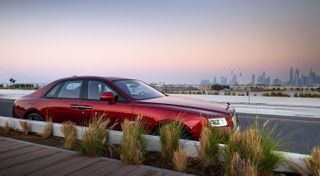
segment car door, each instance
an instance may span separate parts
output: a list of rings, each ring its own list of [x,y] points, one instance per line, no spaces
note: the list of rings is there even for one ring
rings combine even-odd
[[[115,125],[114,129],[120,129],[121,125],[121,123],[125,118],[132,119],[134,118],[133,111],[133,107],[132,103],[128,102],[105,82],[100,80],[87,80],[86,83],[85,96],[85,100],[83,100],[82,105],[86,107],[91,107],[92,109],[84,111],[84,117],[88,122],[92,117],[97,116],[105,115],[105,118],[109,118],[111,120],[112,124],[116,124]],[[101,94],[105,92],[113,92],[117,98],[117,101],[113,102],[104,101],[100,99]]]
[[[71,80],[69,81],[65,81],[58,84],[57,90],[54,95],[50,98],[49,99],[47,107],[48,115],[49,118],[52,118],[53,121],[56,122],[60,123],[66,121],[72,121],[78,124],[82,122],[82,113],[83,109],[81,105],[82,101],[81,98],[83,90],[83,80]]]

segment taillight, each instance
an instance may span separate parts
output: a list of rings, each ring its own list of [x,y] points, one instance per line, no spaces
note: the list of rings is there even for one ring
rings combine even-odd
[[[226,119],[228,126],[231,126],[229,127],[233,128],[234,124],[233,125],[232,117],[228,116],[227,115]]]

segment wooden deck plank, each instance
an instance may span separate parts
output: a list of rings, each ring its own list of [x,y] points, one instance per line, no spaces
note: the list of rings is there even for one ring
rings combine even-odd
[[[168,170],[142,166],[126,165],[116,160],[110,160],[97,157],[94,158],[82,156],[73,152],[68,152],[68,151],[39,145],[0,138],[0,175],[20,176],[21,175],[52,175],[57,176],[64,175],[77,176],[92,175],[97,176],[101,175],[120,176],[124,175],[133,176],[138,176],[142,175],[151,176],[160,176],[189,175]]]
[[[163,175],[164,176],[189,176],[189,174],[182,173],[176,172],[169,172]]]
[[[124,164],[117,162],[109,162],[103,161],[107,164],[105,166],[98,169],[91,173],[90,175],[102,176],[107,174],[117,169],[121,168]]]
[[[133,170],[124,175],[130,176],[133,175],[143,176],[144,175],[148,175],[148,176],[151,174],[146,174],[151,170],[146,168],[140,167],[139,166],[137,167]]]
[[[0,146],[1,144],[0,153],[1,153],[16,149],[21,148],[27,146],[26,144],[20,143],[18,143],[14,144],[16,143],[11,143],[3,145],[2,144],[1,142]]]
[[[67,175],[82,168],[85,168],[90,165],[97,163],[97,162],[101,159],[97,157],[95,158],[85,158],[83,161],[75,163],[63,169],[57,170],[56,172],[48,174],[48,176],[65,175]]]
[[[43,162],[40,162],[44,159],[48,158],[55,154],[57,153],[55,153],[51,155],[45,155],[41,156],[41,154],[38,154],[38,158],[32,158],[32,160],[27,162],[17,163],[12,166],[1,170],[1,174],[7,175],[6,174],[15,172],[18,173],[22,173],[24,172],[23,169],[27,168],[29,169],[34,167],[32,166],[37,166]]]
[[[73,158],[66,161],[62,161],[59,163],[53,166],[50,166],[46,168],[40,170],[30,174],[30,175],[35,176],[40,176],[44,175],[53,174],[58,171],[64,169],[65,169],[71,165],[76,164],[86,159],[85,157],[82,157],[78,155],[77,156]]]
[[[91,175],[91,173],[95,171],[100,169],[101,168],[108,166],[108,165],[113,162],[112,161],[104,160],[99,160],[98,162],[94,164],[84,168],[82,168],[74,172],[69,174],[69,176],[80,176]]]
[[[137,166],[133,165],[122,165],[124,166],[111,172],[106,175],[111,176],[121,176],[125,175],[131,171],[137,168]]]
[[[9,172],[14,171],[14,173],[18,173],[18,175],[24,175],[32,173],[37,171],[48,167],[53,166],[63,161],[65,161],[69,159],[74,155],[72,154],[67,153],[63,152],[59,152],[58,150],[58,153],[56,153],[47,157],[40,158],[37,160],[33,160],[22,165],[18,165],[14,167],[12,167],[12,171],[10,167],[7,171]],[[2,172],[1,170],[0,173]]]
[[[2,145],[11,144],[19,144],[13,141],[3,139],[1,140],[0,141],[1,146]]]
[[[162,172],[155,170],[150,170],[152,169],[148,170],[148,172],[143,175],[148,176],[162,176],[166,174],[166,172],[162,171]]]
[[[36,147],[30,145],[28,145],[24,147],[20,149],[21,148],[17,149],[11,150],[5,153],[2,153],[0,156],[0,160],[3,160],[7,158],[11,158],[12,157],[21,155],[27,153],[39,150],[39,149],[40,148]]]
[[[19,155],[2,160],[1,165],[0,163],[0,168],[1,170],[7,168],[11,167],[16,165],[23,164],[26,162],[33,161],[31,160],[36,160],[43,157],[52,155],[53,154],[57,152],[57,151],[48,150],[44,149],[40,149],[42,150],[37,150],[30,152]]]

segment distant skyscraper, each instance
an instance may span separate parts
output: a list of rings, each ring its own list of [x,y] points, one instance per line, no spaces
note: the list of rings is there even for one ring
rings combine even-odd
[[[223,76],[221,76],[221,80],[220,84],[223,85],[225,85],[224,80],[225,82],[225,77]]]
[[[302,71],[297,68],[295,68],[295,71],[291,66],[290,71],[290,79],[287,83],[287,85],[305,86],[306,85],[320,85],[320,75],[317,75],[311,68],[307,75],[304,75]]]
[[[212,84],[217,84],[217,78],[215,76],[212,81]]]
[[[265,77],[265,85],[270,85],[270,81],[271,83],[270,78],[271,77],[267,77],[266,79]]]
[[[237,79],[237,75],[235,74],[233,74],[231,80],[230,81],[230,85],[237,85],[238,84]]]
[[[261,85],[270,85],[270,77],[267,77],[265,71],[263,71],[262,75],[259,76],[257,80],[257,83]]]
[[[308,83],[309,85],[313,85],[314,84],[316,80],[316,76],[315,72],[312,71],[312,67],[310,70],[310,72],[308,78]]]
[[[299,85],[300,74],[299,69],[296,69],[294,77],[294,85]]]
[[[252,77],[251,84],[254,85],[256,84],[255,74],[252,74]]]
[[[289,85],[292,85],[294,81],[294,72],[292,66],[290,69],[290,76]]]
[[[307,85],[308,83],[308,77],[302,74],[301,75],[301,80],[300,78],[301,82],[301,85]]]
[[[241,86],[243,84],[242,79],[242,73],[239,73],[239,80],[238,82]]]
[[[221,85],[227,85],[228,81],[227,77],[223,76],[221,76]]]
[[[280,79],[277,78],[273,80],[273,85],[281,85],[282,83]]]

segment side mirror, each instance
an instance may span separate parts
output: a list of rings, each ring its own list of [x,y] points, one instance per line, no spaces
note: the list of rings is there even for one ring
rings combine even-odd
[[[100,100],[104,101],[108,101],[110,103],[115,103],[116,98],[115,97],[114,93],[112,92],[105,92],[101,94],[100,99]]]

